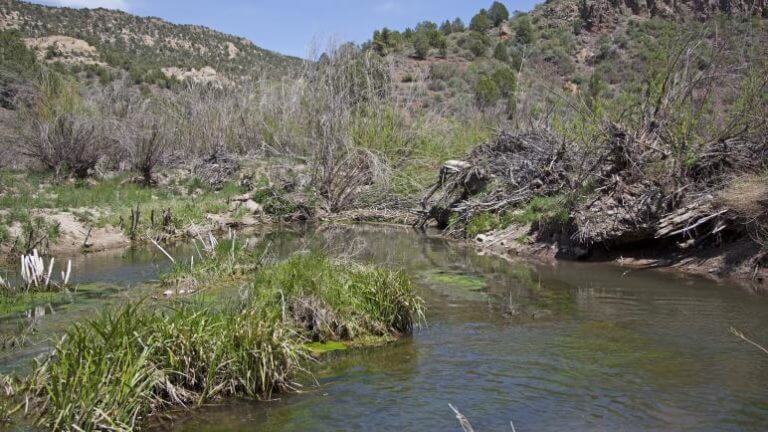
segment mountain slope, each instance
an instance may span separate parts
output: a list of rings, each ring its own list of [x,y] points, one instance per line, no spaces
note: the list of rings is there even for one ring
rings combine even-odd
[[[475,25],[466,26],[458,19],[439,24],[428,22],[419,23],[415,28],[399,31],[387,29],[376,31],[366,47],[394,60],[401,91],[415,93],[421,106],[436,106],[463,114],[471,104],[478,104],[487,109],[509,104],[502,85],[491,85],[485,78],[510,76],[509,67],[517,77],[518,100],[507,111],[520,108],[527,104],[535,87],[544,92],[563,91],[570,94],[611,95],[636,85],[648,77],[675,45],[685,39],[696,40],[720,53],[724,44],[749,65],[760,64],[768,54],[768,4],[765,0],[730,0],[714,1],[684,0],[551,0],[536,6],[530,13],[516,13],[497,23],[483,23],[478,17],[488,12],[484,8],[472,20]]]
[[[251,76],[278,75],[302,63],[300,59],[283,55],[258,47],[246,39],[218,32],[202,26],[178,25],[153,17],[141,17],[118,11],[102,9],[77,9],[49,7],[13,0],[0,0],[0,30],[14,29],[19,31],[29,46],[36,49],[40,58],[64,63],[92,64],[132,70],[135,75],[165,69],[166,75],[182,75],[187,71],[205,69],[209,75],[211,68],[228,78]]]

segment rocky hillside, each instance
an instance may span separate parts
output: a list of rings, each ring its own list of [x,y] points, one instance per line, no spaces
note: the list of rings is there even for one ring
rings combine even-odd
[[[118,11],[102,9],[79,9],[48,7],[15,0],[0,0],[0,30],[14,29],[19,31],[29,47],[36,51],[39,59],[52,63],[57,62],[67,65],[86,65],[127,70],[138,81],[153,81],[151,77],[164,76],[178,79],[191,78],[197,80],[235,79],[248,76],[276,75],[300,64],[300,60],[260,48],[244,38],[228,35],[200,26],[172,24],[158,18],[137,16]]]
[[[412,28],[402,30],[382,29],[375,32],[367,47],[395,61],[402,93],[412,95],[424,107],[432,106],[463,114],[470,105],[511,113],[524,107],[535,91],[609,96],[618,94],[624,88],[637,84],[673,38],[687,36],[715,46],[719,35],[708,25],[718,20],[728,32],[741,35],[744,49],[768,46],[768,3],[763,0],[683,1],[651,0],[551,0],[537,6],[529,13],[509,12],[500,2],[478,12],[468,24],[458,18],[438,24],[425,21]],[[512,83],[509,78],[510,69],[517,79]],[[509,99],[515,92],[518,97],[513,104]],[[759,50],[744,55],[761,55]]]

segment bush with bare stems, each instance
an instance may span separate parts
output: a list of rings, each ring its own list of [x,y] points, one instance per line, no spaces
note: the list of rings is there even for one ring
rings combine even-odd
[[[768,251],[768,173],[748,174],[740,176],[732,180],[729,185],[718,193],[718,197],[722,205],[736,213],[741,220],[745,223],[752,238],[763,246]]]
[[[388,171],[386,161],[373,151],[359,148],[354,143],[352,137],[352,123],[355,115],[367,110],[373,111],[381,106],[390,91],[391,82],[388,67],[378,56],[371,52],[361,52],[349,44],[327,50],[307,75],[308,90],[306,103],[308,107],[309,135],[313,180],[316,188],[325,200],[327,209],[332,212],[343,210],[351,204],[362,187],[375,181],[381,182],[387,178]]]
[[[109,145],[101,130],[100,125],[92,120],[71,114],[62,114],[49,121],[44,119],[35,118],[25,125],[22,136],[21,149],[22,154],[40,163],[46,168],[55,172],[57,176],[65,173],[73,175],[77,178],[86,178],[96,166],[100,158],[107,153]]]

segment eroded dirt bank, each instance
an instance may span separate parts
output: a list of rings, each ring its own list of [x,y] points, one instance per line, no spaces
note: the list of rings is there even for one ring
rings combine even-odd
[[[709,143],[697,157],[684,161],[654,148],[645,130],[627,130],[612,124],[607,132],[608,139],[582,151],[574,151],[575,146],[545,130],[502,133],[490,142],[477,146],[459,160],[447,161],[437,174],[437,180],[424,194],[417,224],[422,227],[435,225],[450,237],[476,240],[483,248],[502,254],[518,254],[578,261],[614,261],[626,266],[645,268],[672,268],[719,277],[733,277],[762,284],[768,262],[768,178],[766,172],[768,143],[744,139]]]

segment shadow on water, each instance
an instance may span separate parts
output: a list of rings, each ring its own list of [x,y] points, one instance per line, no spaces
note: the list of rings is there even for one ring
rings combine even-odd
[[[768,299],[703,279],[649,271],[627,273],[620,267],[597,264],[560,263],[550,266],[483,256],[463,245],[401,229],[379,226],[323,226],[265,235],[275,260],[301,249],[321,249],[334,256],[402,269],[411,275],[428,306],[427,325],[407,339],[381,348],[335,352],[311,368],[312,376],[299,377],[304,391],[267,402],[232,401],[171,416],[177,420],[156,426],[158,430],[198,431],[455,430],[460,429],[447,403],[455,404],[472,422],[477,431],[508,430],[512,420],[518,430],[626,431],[669,430],[722,431],[765,430],[768,423],[768,358],[732,336],[727,329],[735,325],[760,341],[768,341]],[[115,289],[106,298],[125,298],[137,282],[158,277],[163,257],[120,256],[119,265],[81,274],[85,281],[110,281]],[[63,323],[104,307],[105,300],[81,298],[64,307],[54,306],[55,319],[44,309],[40,322]],[[18,363],[2,358],[3,369]]]

